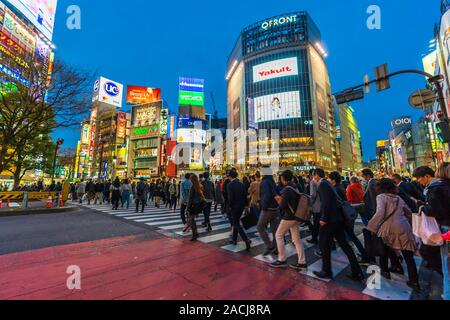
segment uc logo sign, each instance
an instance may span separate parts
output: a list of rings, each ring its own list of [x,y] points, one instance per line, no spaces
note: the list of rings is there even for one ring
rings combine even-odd
[[[107,82],[104,86],[105,91],[111,96],[115,97],[116,96],[119,94],[119,88],[115,83],[111,82]]]

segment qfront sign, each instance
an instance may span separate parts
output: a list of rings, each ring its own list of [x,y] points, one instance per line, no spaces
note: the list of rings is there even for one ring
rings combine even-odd
[[[293,76],[298,75],[298,62],[296,56],[291,58],[281,59],[268,62],[263,64],[257,65],[253,67],[253,82],[255,83],[267,80],[272,79],[289,76]]]
[[[278,18],[264,22],[265,23],[262,23],[261,27],[263,30],[267,30],[270,28],[296,22],[297,18],[297,15],[293,15],[291,16],[290,16]]]

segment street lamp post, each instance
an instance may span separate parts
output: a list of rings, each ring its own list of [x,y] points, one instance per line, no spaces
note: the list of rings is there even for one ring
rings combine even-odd
[[[52,180],[54,180],[55,176],[56,166],[57,154],[60,146],[64,143],[64,139],[58,139],[56,144],[54,158],[53,163],[52,176]]]

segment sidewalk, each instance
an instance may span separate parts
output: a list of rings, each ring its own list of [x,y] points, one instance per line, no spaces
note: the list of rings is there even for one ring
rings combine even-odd
[[[264,263],[259,263],[252,259],[247,259],[230,254],[209,245],[182,240],[166,238],[150,240],[140,236],[128,236],[54,247],[31,251],[0,256],[0,299],[66,299],[89,300],[133,299],[142,300],[208,300],[213,299],[236,300],[369,300],[368,296],[355,291],[311,279],[300,274],[289,272],[275,272],[267,268]],[[69,266],[79,266],[81,273],[81,290],[69,290],[66,284],[69,276],[66,272]]]
[[[78,209],[78,207],[69,203],[66,203],[66,206],[62,207],[55,206],[52,208],[46,208],[46,201],[30,201],[28,204],[28,208],[23,208],[23,202],[12,202],[10,203],[10,207],[7,207],[5,202],[3,202],[3,206],[0,209],[0,216],[7,216],[20,215],[35,214],[52,213],[72,211]]]

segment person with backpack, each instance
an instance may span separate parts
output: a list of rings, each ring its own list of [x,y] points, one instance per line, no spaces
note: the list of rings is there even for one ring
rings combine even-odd
[[[202,212],[206,204],[205,197],[203,191],[203,187],[200,182],[198,177],[194,174],[190,175],[190,179],[192,186],[190,189],[187,204],[187,215],[188,213],[190,227],[192,231],[192,237],[191,241],[196,241],[199,235],[197,230],[196,219],[198,215]]]
[[[111,194],[112,211],[113,210],[118,210],[120,198],[121,198],[120,187],[121,186],[119,177],[116,177],[110,188]]]
[[[259,234],[265,245],[266,251],[262,254],[265,256],[276,253],[277,248],[276,237],[276,232],[279,225],[280,215],[279,206],[275,199],[278,194],[276,190],[276,186],[270,166],[263,166],[262,170],[263,178],[260,185],[260,197],[261,213],[258,221],[257,228]],[[273,236],[273,241],[271,241],[267,232],[268,225],[270,226],[270,230]]]
[[[147,185],[144,180],[144,178],[140,178],[140,180],[138,184],[136,186],[136,212],[139,212],[139,205],[141,205],[141,211],[143,214],[146,203],[147,193]]]
[[[281,174],[281,184],[284,186],[281,192],[281,196],[276,196],[276,200],[279,204],[282,215],[281,221],[276,232],[276,240],[278,252],[278,260],[270,264],[271,267],[276,268],[282,268],[287,267],[287,261],[284,238],[287,232],[290,231],[293,243],[294,243],[298,257],[298,263],[289,266],[296,271],[302,271],[307,269],[305,250],[302,242],[300,232],[298,227],[301,221],[295,214],[300,201],[300,193],[296,185],[293,181],[294,179],[293,171],[287,170]]]
[[[209,178],[210,176],[209,172],[205,172],[203,175],[203,181],[201,182],[203,189],[205,199],[206,203],[204,210],[203,208],[204,219],[205,219],[202,225],[202,226],[206,228],[207,232],[211,232],[212,228],[210,222],[210,217],[212,205],[214,201],[215,197],[215,187],[213,183]]]

